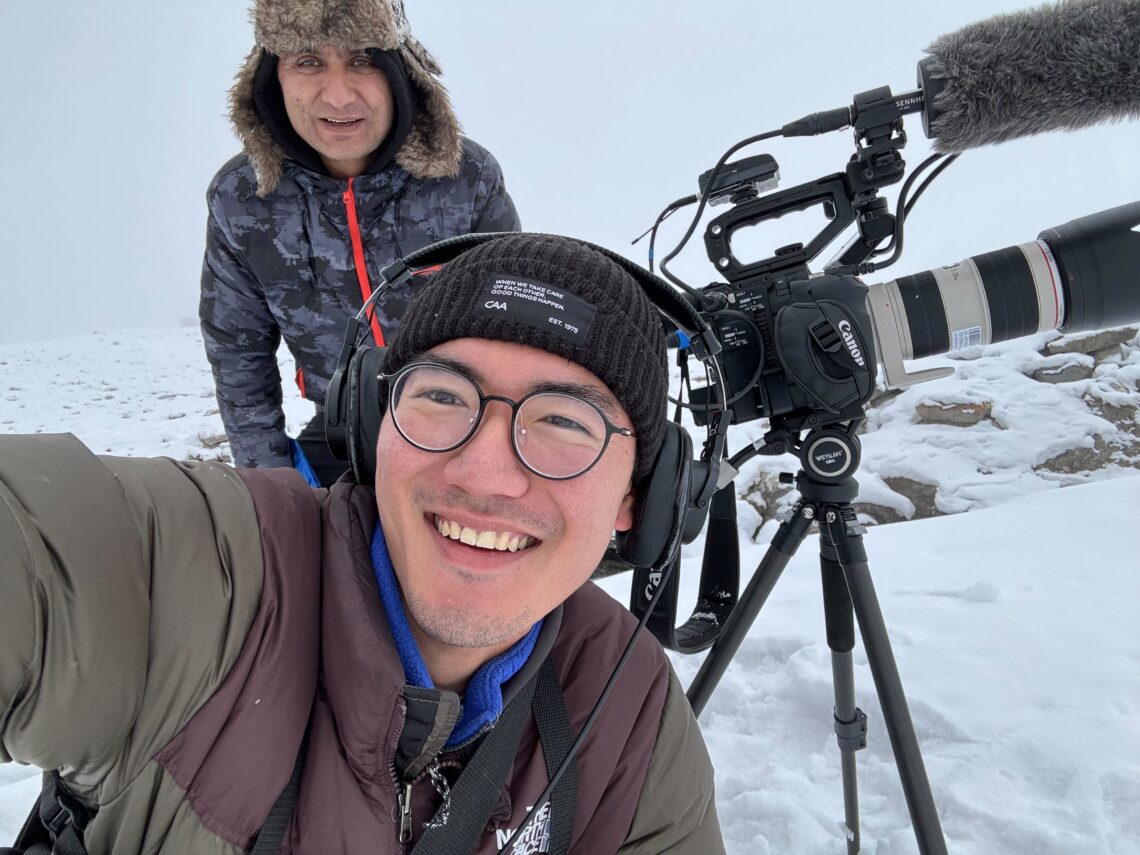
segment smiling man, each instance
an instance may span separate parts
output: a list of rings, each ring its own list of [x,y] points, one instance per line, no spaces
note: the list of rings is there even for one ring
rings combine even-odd
[[[383,422],[378,449],[378,506],[392,564],[410,616],[412,629],[436,685],[461,692],[474,669],[507,649],[590,577],[590,547],[631,526],[633,497],[630,488],[634,441],[628,416],[605,386],[586,369],[555,355],[508,342],[463,338],[433,347],[393,376],[394,417]],[[616,420],[619,439],[606,449],[606,411]],[[558,474],[559,481],[536,475],[546,469]],[[429,451],[429,447],[454,449],[448,455]],[[487,402],[480,414],[480,394]]]
[[[434,59],[411,34],[401,0],[254,0],[255,45],[230,92],[230,118],[244,151],[221,167],[209,186],[206,246],[201,280],[200,317],[206,353],[212,367],[219,409],[236,465],[250,467],[309,466],[314,480],[329,486],[346,468],[326,450],[321,409],[344,332],[344,318],[357,313],[381,270],[395,258],[447,237],[466,233],[517,230],[520,222],[494,156],[462,135]],[[283,340],[293,356],[297,388],[317,406],[317,414],[293,441],[286,435],[276,350]],[[392,295],[371,324],[376,345],[395,332],[408,295]]]
[[[632,615],[588,580],[614,530],[629,530],[666,433],[666,359],[661,320],[636,280],[601,251],[567,238],[525,234],[494,237],[464,252],[424,280],[375,377],[384,407],[348,413],[376,435],[376,476],[340,479],[331,490],[311,489],[295,471],[94,456],[71,436],[0,436],[0,725],[0,761],[17,760],[49,770],[35,835],[63,841],[55,851],[197,853],[304,853],[498,852],[533,812],[533,820],[508,851],[514,855],[537,853],[715,855],[724,851],[715,810],[712,767],[691,709],[660,645],[647,633],[639,637],[604,706],[548,801],[539,798],[608,683],[636,626]]]
[[[363,174],[372,163],[380,145],[392,129],[397,112],[392,86],[387,75],[365,49],[347,50],[330,43],[306,51],[277,57],[277,78],[289,122],[300,138],[319,154],[322,165],[333,178],[350,179]],[[398,85],[408,85],[404,80],[398,80]]]

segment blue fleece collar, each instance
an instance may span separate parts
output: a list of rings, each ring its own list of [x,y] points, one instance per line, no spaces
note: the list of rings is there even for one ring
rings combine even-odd
[[[454,748],[470,740],[496,721],[503,709],[502,686],[522,668],[533,651],[543,622],[540,618],[525,636],[506,651],[481,666],[469,680],[463,700],[460,718],[446,744],[445,749]],[[408,684],[423,688],[435,688],[407,619],[401,593],[387,550],[381,526],[377,521],[371,545],[371,555],[382,601]]]

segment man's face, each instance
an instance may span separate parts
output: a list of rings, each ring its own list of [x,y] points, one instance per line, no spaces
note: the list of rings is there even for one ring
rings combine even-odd
[[[488,401],[476,433],[461,447],[444,454],[419,450],[401,437],[388,412],[382,421],[377,448],[377,503],[390,555],[421,648],[441,645],[485,650],[492,656],[511,645],[588,579],[602,557],[613,530],[627,530],[632,524],[631,476],[635,458],[635,439],[614,435],[598,463],[576,479],[551,481],[526,470],[513,453],[510,430],[511,408],[502,402]],[[536,389],[574,385],[587,386],[609,400],[605,416],[618,427],[633,428],[628,416],[606,386],[587,369],[540,349],[506,342],[469,338],[450,341],[427,352],[462,366],[486,394],[501,395],[516,401]],[[517,535],[534,541],[515,552],[467,544],[440,533],[441,524],[467,529],[489,541],[508,542]]]
[[[393,99],[388,80],[363,51],[348,53],[327,44],[314,52],[280,56],[278,63],[278,76],[289,120],[302,139],[318,152],[331,175],[340,178],[356,177],[367,168],[375,151],[391,129],[394,117]]]

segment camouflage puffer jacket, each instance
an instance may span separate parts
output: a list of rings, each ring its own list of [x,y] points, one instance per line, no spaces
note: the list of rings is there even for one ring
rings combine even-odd
[[[231,159],[215,176],[207,193],[209,211],[201,290],[200,317],[206,351],[213,371],[220,412],[237,465],[259,467],[292,465],[284,424],[281,381],[275,352],[283,338],[294,358],[297,384],[305,398],[321,405],[342,344],[347,320],[356,313],[389,262],[446,237],[474,232],[517,231],[521,225],[495,157],[473,141],[464,139],[458,173],[454,177],[416,178],[395,162],[380,171],[345,181],[316,173],[286,159],[279,185],[259,198],[254,170],[246,153]],[[378,344],[393,332],[411,295],[392,292],[384,297],[372,333]]]

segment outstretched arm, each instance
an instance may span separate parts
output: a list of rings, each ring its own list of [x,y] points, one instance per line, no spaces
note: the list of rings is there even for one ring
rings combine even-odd
[[[98,458],[69,435],[8,436],[0,436],[0,762],[16,760],[47,769],[65,768],[68,785],[93,801],[107,801],[126,785],[213,692],[240,650],[260,597],[262,578],[256,516],[245,488],[229,469],[216,464],[179,464],[172,461]]]
[[[73,453],[78,443],[68,436],[1,437],[0,442],[0,761],[17,760],[50,769],[66,765],[95,774],[109,766],[122,747],[137,710],[147,662],[149,572],[139,535],[121,502],[107,501],[111,476],[93,455]]]

